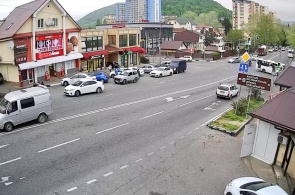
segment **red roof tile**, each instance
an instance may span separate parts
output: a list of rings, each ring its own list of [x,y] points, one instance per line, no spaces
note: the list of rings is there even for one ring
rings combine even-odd
[[[184,45],[183,41],[164,41],[161,45],[161,49],[172,50],[178,50],[181,46],[183,43]]]
[[[174,40],[176,41],[191,42],[195,42],[193,43],[199,42],[199,36],[200,36],[199,34],[192,31],[185,30],[185,31],[180,32],[176,34],[175,35]]]
[[[289,66],[288,68],[284,70],[281,74],[276,80],[274,83],[276,85],[277,85],[290,88],[293,87],[295,87],[295,67],[293,66]]]

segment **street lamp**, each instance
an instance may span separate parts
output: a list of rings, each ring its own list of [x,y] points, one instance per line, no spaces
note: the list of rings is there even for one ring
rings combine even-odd
[[[162,31],[161,33],[162,27],[162,23],[160,23],[160,29],[159,40],[160,44],[159,45],[159,51],[160,63],[161,65],[161,48],[162,36],[161,38],[162,34]]]

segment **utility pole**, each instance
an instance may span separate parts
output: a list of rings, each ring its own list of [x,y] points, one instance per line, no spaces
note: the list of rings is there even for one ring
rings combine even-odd
[[[149,51],[148,44],[148,33],[146,30],[145,33],[146,45],[145,43],[146,47],[146,51],[148,56],[149,63],[150,61]]]
[[[237,41],[239,41],[238,46],[238,57],[240,57],[240,39]]]
[[[160,29],[159,40],[160,44],[159,45],[159,51],[160,63],[161,65],[161,49],[162,35],[161,37],[162,33],[161,31],[162,29],[162,23],[160,23]]]

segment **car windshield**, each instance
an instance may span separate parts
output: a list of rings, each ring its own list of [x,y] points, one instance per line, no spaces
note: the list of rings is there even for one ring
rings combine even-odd
[[[158,68],[155,70],[162,71],[165,69],[163,68]]]
[[[179,62],[171,62],[170,67],[175,68],[173,67],[178,67]]]
[[[80,81],[78,81],[74,83],[73,86],[79,86],[84,82]]]
[[[6,114],[6,109],[9,103],[9,101],[5,99],[2,99],[0,102],[0,113],[2,114]]]
[[[224,86],[218,86],[218,89],[221,90],[228,91],[230,89],[228,87]]]
[[[256,182],[253,182],[245,184],[246,185],[241,186],[241,189],[245,189],[254,191],[258,191],[258,190],[268,187],[276,185],[269,182],[259,181]]]

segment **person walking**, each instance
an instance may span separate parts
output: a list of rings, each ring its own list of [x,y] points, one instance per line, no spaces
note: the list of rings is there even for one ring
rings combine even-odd
[[[111,63],[108,67],[109,72],[113,71],[112,70],[112,66]]]
[[[140,73],[139,69],[137,69],[138,77],[138,81],[140,78]]]
[[[103,60],[101,60],[100,63],[100,70],[102,70],[103,66]]]

